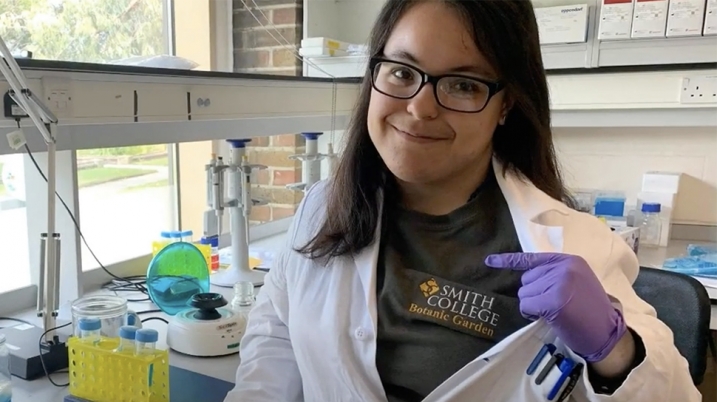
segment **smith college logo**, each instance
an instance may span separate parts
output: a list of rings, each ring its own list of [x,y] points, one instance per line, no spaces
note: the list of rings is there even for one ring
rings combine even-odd
[[[441,290],[440,289],[438,284],[434,278],[432,278],[421,284],[420,285],[420,289],[425,297],[428,297],[437,293]]]
[[[419,284],[418,287],[423,298],[419,296],[408,306],[409,313],[418,315],[431,321],[435,321],[450,328],[487,338],[493,338],[499,319],[499,314],[493,311],[494,297],[485,295],[466,288],[461,288],[448,283],[441,284],[436,278],[431,278]]]

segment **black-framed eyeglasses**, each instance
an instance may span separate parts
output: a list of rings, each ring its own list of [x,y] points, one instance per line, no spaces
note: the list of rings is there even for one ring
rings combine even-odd
[[[375,90],[387,96],[399,99],[410,99],[416,96],[428,82],[432,85],[435,98],[439,105],[449,110],[466,113],[479,113],[486,107],[491,98],[504,88],[503,83],[490,81],[468,76],[456,74],[451,74],[432,76],[411,65],[396,61],[375,57],[370,60],[369,67],[371,71],[372,85]]]

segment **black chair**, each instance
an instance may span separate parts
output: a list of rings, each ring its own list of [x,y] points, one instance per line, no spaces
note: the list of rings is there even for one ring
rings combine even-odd
[[[689,276],[665,270],[641,267],[633,287],[639,297],[654,307],[658,318],[666,324],[673,332],[675,346],[688,362],[691,376],[695,385],[702,384],[707,362],[706,355],[711,339],[710,333],[711,303],[706,290],[700,282]]]

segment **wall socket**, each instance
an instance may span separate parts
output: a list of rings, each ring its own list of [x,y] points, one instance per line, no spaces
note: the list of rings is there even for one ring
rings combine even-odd
[[[68,79],[56,77],[43,77],[42,80],[44,98],[42,99],[46,106],[59,118],[68,118],[73,117],[72,82]]]
[[[698,77],[687,77],[683,78],[682,82],[680,102],[687,104],[693,104],[697,103],[702,104],[708,103],[717,104],[717,76],[702,76]]]

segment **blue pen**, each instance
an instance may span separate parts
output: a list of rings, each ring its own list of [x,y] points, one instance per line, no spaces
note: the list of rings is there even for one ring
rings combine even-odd
[[[565,356],[557,365],[560,372],[560,376],[556,382],[553,386],[550,392],[546,398],[551,401],[557,397],[562,388],[564,383],[570,376],[575,366],[575,362]]]
[[[540,350],[533,360],[529,366],[527,370],[527,375],[532,375],[537,369],[539,364],[548,353],[553,354],[557,348],[551,344],[545,344]]]

